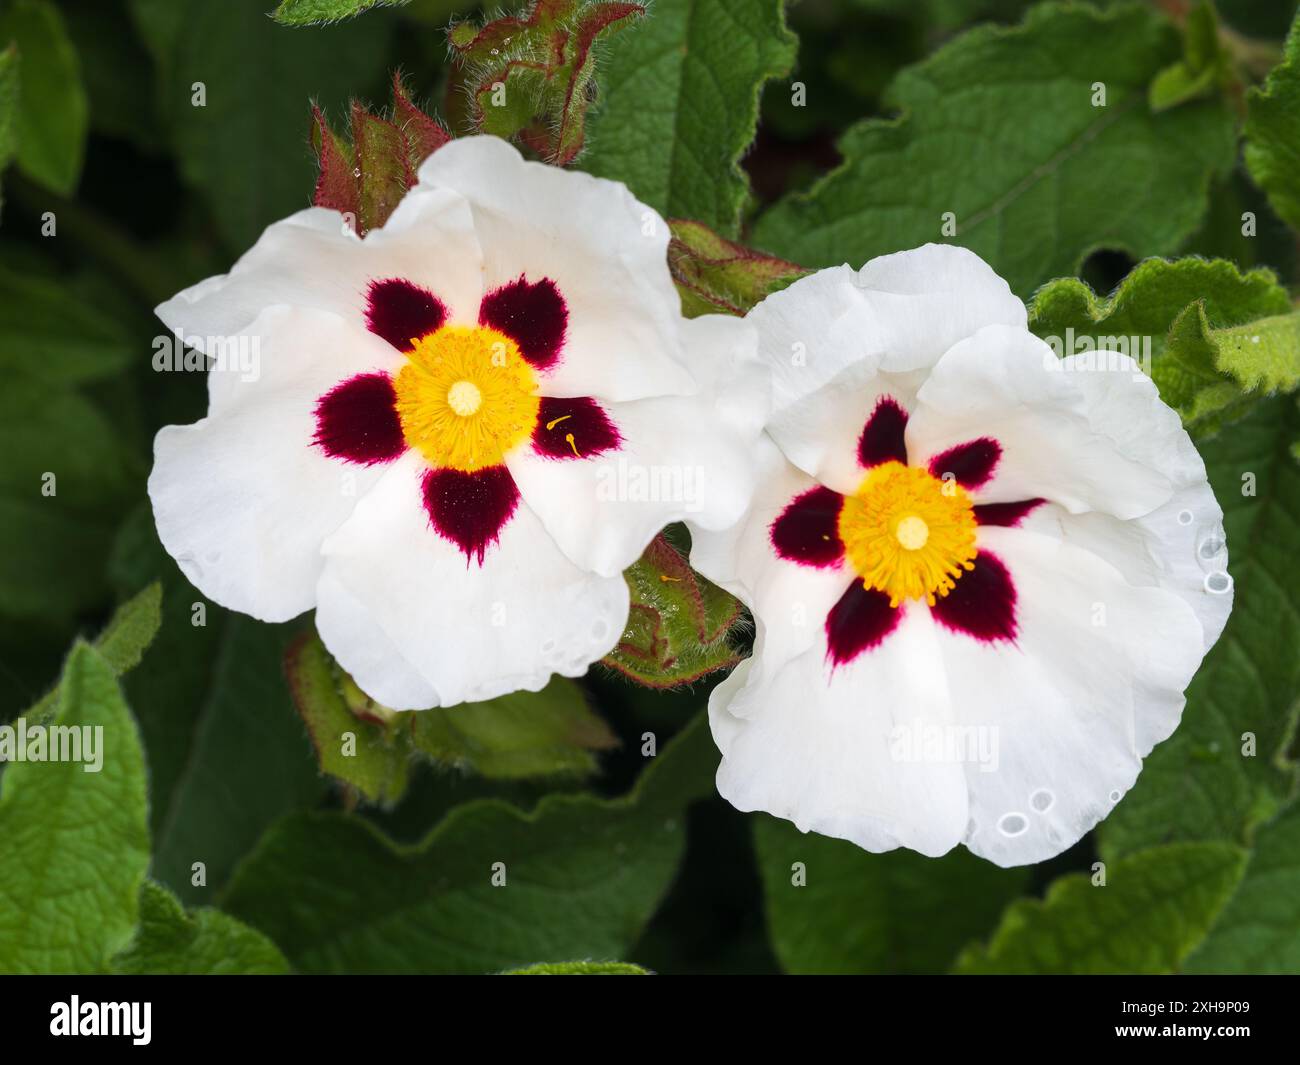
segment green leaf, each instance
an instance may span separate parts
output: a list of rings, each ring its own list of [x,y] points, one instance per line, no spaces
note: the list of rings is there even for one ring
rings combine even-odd
[[[766,82],[790,72],[798,43],[785,25],[782,0],[657,0],[642,26],[614,40],[598,74],[601,103],[591,121],[590,150],[582,166],[593,174],[623,181],[642,200],[666,216],[696,219],[730,238],[738,233],[750,186],[738,162],[754,138],[760,92]]]
[[[954,971],[963,974],[1157,974],[1176,972],[1189,952],[1199,943],[1240,879],[1246,854],[1236,846],[1208,844],[1181,844],[1152,849],[1111,864],[1105,871],[1105,885],[1098,885],[1086,874],[1071,874],[1054,881],[1043,900],[1019,900],[1010,906],[987,947],[971,946],[959,959]]]
[[[1231,79],[1231,61],[1227,50],[1220,44],[1217,16],[1211,0],[1202,0],[1187,13],[1183,58],[1160,72],[1152,83],[1149,92],[1149,102],[1153,111],[1159,112],[1208,95]]]
[[[288,649],[286,671],[298,711],[304,720],[322,770],[373,803],[393,803],[406,789],[412,759],[419,755],[445,766],[500,781],[594,772],[597,766],[595,753],[618,745],[606,723],[590,709],[579,685],[557,676],[540,692],[518,692],[484,702],[400,714],[374,702],[337,666],[317,637],[305,635]]]
[[[266,0],[229,0],[215,5],[205,0],[133,0],[132,7],[158,68],[160,110],[166,119],[184,179],[205,197],[229,248],[241,251],[251,245],[267,225],[303,207],[312,184],[312,159],[304,144],[308,101],[318,97],[324,110],[340,109],[350,96],[373,97],[375,74],[383,69],[392,27],[391,20],[371,19],[304,32],[280,25],[266,17]]]
[[[596,962],[579,961],[558,963],[541,963],[519,969],[508,970],[500,975],[653,975],[647,970],[634,964],[618,962]]]
[[[92,647],[79,642],[72,650],[63,674],[56,726],[80,730],[74,735],[90,737],[95,758],[82,761],[14,761],[5,768],[0,806],[0,838],[4,838],[5,858],[0,868],[0,973],[89,973],[102,971],[111,956],[128,942],[136,923],[138,893],[149,861],[145,767],[136,729],[110,664]],[[99,771],[88,771],[101,759]]]
[[[1178,40],[1168,21],[1144,6],[1120,5],[1101,12],[1087,6],[1048,3],[1035,6],[1019,28],[977,27],[898,76],[890,97],[903,113],[896,120],[870,119],[849,130],[838,146],[845,163],[808,191],[788,196],[757,220],[752,244],[810,267],[862,262],[873,256],[948,238],[977,252],[1023,296],[1051,277],[1077,273],[1084,257],[1100,248],[1120,249],[1136,257],[1174,252],[1204,215],[1209,177],[1234,163],[1233,117],[1222,101],[1194,102],[1157,115],[1149,111],[1146,95],[1151,78],[1178,55]],[[1094,106],[1098,83],[1105,84],[1105,106]],[[955,218],[956,236],[946,237],[943,226]]]
[[[399,714],[381,708],[359,715],[342,692],[346,683],[360,697],[359,690],[334,662],[317,636],[305,632],[289,647],[285,659],[285,669],[295,706],[304,722],[322,772],[355,789],[367,802],[395,803],[406,790],[412,753],[408,729],[401,728]]]
[[[83,301],[70,298],[67,284],[50,278],[22,275],[8,269],[0,270],[0,371],[8,378],[16,374],[51,385],[66,386],[101,380],[118,374],[140,356],[138,340],[129,336],[121,324]]]
[[[1181,411],[1186,425],[1199,431],[1216,430],[1245,411],[1254,400],[1278,391],[1294,391],[1300,383],[1300,312],[1277,315],[1230,327],[1213,328],[1202,300],[1188,307],[1171,326],[1164,371],[1176,362],[1178,375],[1185,384],[1189,379],[1198,382],[1189,396],[1168,384],[1168,372],[1157,374],[1157,383],[1162,385],[1162,396],[1174,396],[1167,400]]]
[[[334,22],[353,17],[377,7],[403,6],[409,0],[282,0],[272,15],[276,21],[287,26],[306,26]]]
[[[728,635],[741,616],[741,606],[735,598],[691,569],[682,554],[661,534],[649,545],[639,560],[624,573],[631,595],[630,619],[619,643],[601,662],[630,680],[650,688],[666,688],[691,683],[712,672],[735,666],[742,657]]]
[[[409,719],[414,747],[435,760],[494,779],[521,779],[530,777],[592,773],[597,767],[595,752],[614,748],[618,741],[605,722],[590,709],[581,688],[571,680],[555,676],[540,693],[519,692],[484,702],[416,712]]]
[[[0,609],[10,616],[66,621],[102,603],[105,597],[104,563],[110,531],[140,471],[119,426],[79,392],[56,388],[14,373],[0,392],[0,452],[6,456],[0,467]]]
[[[1183,966],[1184,973],[1293,974],[1300,971],[1300,805],[1294,802],[1272,821],[1257,828],[1242,882],[1204,941],[1198,946]]]
[[[902,849],[883,854],[872,854],[846,841],[800,831],[788,821],[762,815],[753,819],[756,852],[763,881],[766,913],[772,944],[784,970],[793,974],[932,973],[947,971],[962,946],[992,930],[1005,906],[1026,888],[1028,869],[1004,870],[960,848],[936,860]]]
[[[684,814],[687,804],[712,793],[717,757],[702,715],[660,752],[629,795],[611,800],[587,795],[549,795],[529,814],[495,799],[460,804],[417,846],[397,847],[366,821],[350,815],[323,813],[294,815],[276,825],[238,871],[222,907],[270,936],[302,972],[491,973],[530,964],[536,957],[577,956],[598,961],[624,957],[673,879],[685,843]],[[506,876],[504,886],[493,886],[493,876]]]
[[[124,684],[143,735],[150,769],[151,821],[155,850],[152,875],[189,905],[210,904],[240,858],[252,849],[268,825],[289,811],[316,806],[326,791],[301,722],[295,713],[283,671],[283,653],[302,628],[293,624],[270,626],[225,611],[206,600],[186,580],[158,542],[150,510],[146,504],[122,527],[111,563],[112,582],[124,594],[155,580],[163,581],[162,624],[155,641]],[[207,885],[194,884],[193,863],[203,862]]]
[[[119,678],[136,666],[157,634],[161,621],[161,585],[155,582],[118,608],[93,646]],[[57,710],[60,690],[57,686],[28,710],[27,717],[34,722],[42,722]]]
[[[741,316],[768,295],[783,288],[810,271],[784,260],[760,254],[722,237],[697,221],[674,220],[669,223],[672,235],[668,251],[669,266],[682,299],[683,312],[688,318],[713,313],[725,313]]]
[[[571,162],[584,147],[587,112],[594,94],[595,45],[644,16],[644,4],[624,0],[534,0],[523,15],[496,18],[480,28],[470,23],[454,24],[447,33],[456,64],[449,101],[461,101],[465,112],[455,117],[462,129],[510,138],[517,137],[547,161],[562,166]]]
[[[204,908],[188,913],[171,893],[153,881],[145,880],[140,893],[140,924],[129,947],[113,959],[112,972],[120,974],[206,975],[273,975],[288,973],[288,964],[278,949],[261,934],[217,910]]]
[[[1125,350],[1141,362],[1149,352],[1132,350],[1150,344],[1150,371],[1165,402],[1177,409],[1188,427],[1199,432],[1212,432],[1249,409],[1266,392],[1294,389],[1300,381],[1300,339],[1289,296],[1270,270],[1258,269],[1243,273],[1229,261],[1186,258],[1175,260],[1150,259],[1136,266],[1108,299],[1099,299],[1084,282],[1071,278],[1052,280],[1037,292],[1030,304],[1030,328],[1062,354],[1089,347]]]
[[[67,195],[76,188],[82,168],[89,110],[76,53],[68,38],[62,17],[56,6],[48,0],[13,0],[0,16],[0,43],[16,43],[22,61],[19,65],[19,96],[16,122],[18,166],[31,178],[55,191]]]
[[[16,130],[19,92],[19,57],[16,45],[9,45],[0,54],[0,173],[6,169],[16,152],[17,142]],[[4,200],[0,198],[0,206]]]
[[[1300,15],[1298,15],[1287,39],[1283,62],[1273,70],[1262,88],[1252,90],[1247,98],[1245,161],[1252,177],[1268,195],[1270,205],[1293,229],[1300,229]]]
[[[1273,399],[1218,438],[1206,457],[1211,485],[1225,513],[1230,572],[1235,582],[1234,609],[1225,631],[1191,683],[1180,727],[1148,756],[1136,785],[1097,831],[1101,852],[1108,860],[1167,841],[1224,840],[1246,844],[1252,826],[1268,818],[1295,789],[1296,771],[1283,754],[1300,712],[1300,655],[1300,568],[1294,564],[1300,550],[1300,468],[1290,450],[1300,435],[1300,410],[1293,399]]]

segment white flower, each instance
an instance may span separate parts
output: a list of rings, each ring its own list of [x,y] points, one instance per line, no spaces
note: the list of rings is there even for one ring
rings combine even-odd
[[[713,529],[735,522],[753,489],[752,449],[765,415],[768,388],[755,362],[753,326],[724,316],[685,320],[666,264],[667,226],[619,184],[526,161],[500,139],[479,137],[454,141],[431,156],[385,226],[358,239],[334,210],[310,208],[270,227],[228,275],[205,280],[157,308],[166,326],[220,361],[209,375],[209,416],[195,424],[160,431],[149,488],[161,540],[199,590],[222,605],[268,621],[284,621],[313,607],[325,645],[370,696],[393,709],[445,706],[543,686],[554,672],[575,677],[613,648],[624,629],[630,601],[622,573],[664,524],[686,517]],[[254,346],[258,373],[247,373],[249,361],[219,357]]]
[[[745,520],[728,532],[695,529],[691,563],[751,606],[758,626],[754,654],[714,691],[709,705],[713,733],[723,753],[718,788],[740,810],[764,810],[875,852],[902,846],[938,856],[959,843],[1003,866],[1043,860],[1069,847],[1104,817],[1134,782],[1146,754],[1178,726],[1186,685],[1224,625],[1232,603],[1222,519],[1202,462],[1177,418],[1128,356],[1108,356],[1103,367],[1074,355],[1062,362],[1026,328],[1026,308],[976,255],[956,247],[931,245],[870,261],[857,274],[846,266],[819,272],[766,299],[748,317],[760,330],[760,356],[773,369],[775,394],[755,501]]]

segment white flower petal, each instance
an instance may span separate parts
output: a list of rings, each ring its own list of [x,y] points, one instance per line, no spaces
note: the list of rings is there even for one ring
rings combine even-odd
[[[1143,758],[1176,727],[1184,704],[1183,693],[1202,658],[1201,626],[1190,607],[1177,596],[1156,588],[1131,586],[1117,570],[1093,554],[1026,529],[981,528],[980,548],[992,551],[1009,570],[1016,590],[1018,631],[1014,643],[982,643],[956,631],[944,635],[940,659],[952,696],[954,721],[967,728],[992,730],[996,740],[996,768],[968,759],[971,825],[966,844],[972,851],[1003,866],[1042,861],[1070,847],[1105,816],[1137,777]]]
[[[847,367],[867,360],[887,372],[902,373],[930,367],[953,344],[992,323],[1025,328],[1028,312],[1002,279],[974,253],[954,245],[933,244],[873,259],[856,272],[846,265],[819,271],[764,299],[748,316],[760,330],[761,352],[774,371],[776,411],[829,384]]]
[[[925,667],[937,659],[939,640],[938,629],[925,609],[911,610],[887,638],[890,653],[868,652],[829,676],[824,658],[825,641],[786,663],[759,684],[745,683],[754,667],[715,690],[710,699],[710,722],[723,756],[716,781],[721,795],[742,811],[763,810],[794,822],[802,830],[847,839],[871,851],[884,851],[904,846],[934,857],[960,843],[967,824],[966,784],[960,765],[896,757],[896,736],[950,726],[949,695],[941,672]],[[756,646],[754,662],[761,663],[765,650]]]
[[[602,405],[623,438],[619,447],[589,458],[555,458],[538,454],[526,443],[507,456],[506,462],[525,500],[569,558],[604,576],[617,576],[637,559],[651,539],[668,523],[686,519],[707,530],[734,525],[749,503],[755,484],[753,453],[769,403],[766,376],[755,364],[753,328],[738,318],[709,316],[682,323],[687,352],[705,385],[693,396],[668,396]]]
[[[243,331],[267,308],[278,304],[329,311],[365,329],[366,292],[371,281],[400,277],[431,290],[443,303],[451,318],[476,323],[482,290],[481,255],[468,203],[453,191],[416,188],[406,195],[385,226],[359,238],[344,225],[342,214],[323,208],[308,208],[268,227],[253,248],[239,259],[228,274],[212,277],[184,290],[155,309],[170,330],[180,333],[193,347],[215,357],[223,340]],[[227,399],[224,377],[210,377],[210,399],[214,407]]]
[[[530,282],[550,277],[564,298],[569,312],[567,337],[560,362],[547,374],[546,393],[553,396],[591,396],[614,401],[693,391],[690,370],[680,361],[680,301],[667,266],[668,227],[662,218],[618,183],[525,160],[511,145],[494,137],[457,138],[431,155],[418,172],[422,185],[453,189],[470,201],[484,256],[485,286],[488,291],[525,275]]]
[[[1132,585],[1157,585],[1180,596],[1195,610],[1204,630],[1204,650],[1213,646],[1225,626],[1233,604],[1233,586],[1227,573],[1228,555],[1222,511],[1208,483],[1204,463],[1176,413],[1161,401],[1156,387],[1129,356],[1115,356],[1091,369],[1092,360],[1071,356],[1062,361],[1066,371],[1085,398],[1093,428],[1110,438],[1123,453],[1165,476],[1175,488],[1171,499],[1155,510],[1128,523],[1095,511],[1061,518],[1066,540],[1096,553],[1118,568]]]
[[[541,690],[554,673],[575,678],[614,647],[625,628],[630,593],[622,576],[598,577],[573,565],[549,538],[539,520],[522,500],[480,565],[433,531],[422,501],[421,483],[426,467],[416,454],[408,452],[357,505],[352,517],[323,545],[325,564],[318,585],[317,627],[327,648],[368,694],[391,709],[416,709],[490,699],[515,690]]]
[[[824,618],[854,579],[852,572],[845,564],[820,568],[801,565],[779,558],[773,550],[769,531],[772,523],[796,497],[817,483],[788,462],[770,439],[762,438],[755,447],[757,486],[751,506],[739,522],[721,530],[703,529],[688,517],[687,524],[691,534],[690,563],[695,569],[734,595],[753,610],[757,627],[757,641],[766,647],[765,655],[748,659],[747,671],[756,668],[755,682],[823,641]]]
[[[345,379],[371,371],[391,371],[401,359],[391,347],[356,324],[323,312],[275,307],[234,336],[236,343],[258,341],[258,377],[246,381],[235,371],[223,373],[226,402],[195,425],[164,427],[155,438],[155,459],[148,486],[160,539],[191,582],[216,603],[267,621],[283,621],[311,608],[320,567],[320,543],[349,516],[357,499],[380,477],[381,468],[342,464],[313,446],[318,398]]]
[[[994,325],[953,346],[939,361],[919,392],[905,433],[910,465],[919,466],[952,447],[984,437],[993,437],[1003,450],[992,479],[974,493],[979,503],[1015,501],[1041,497],[1060,504],[1070,511],[1099,510],[1125,520],[1148,514],[1168,502],[1174,491],[1169,477],[1122,449],[1094,418],[1095,409],[1078,381],[1083,375],[1063,372],[1051,348],[1025,331]]]

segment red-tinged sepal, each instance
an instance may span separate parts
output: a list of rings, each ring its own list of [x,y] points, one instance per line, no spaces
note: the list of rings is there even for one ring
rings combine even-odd
[[[669,688],[690,683],[708,674],[735,666],[743,657],[730,636],[742,619],[742,607],[735,598],[694,571],[662,533],[648,546],[642,557],[625,572],[632,600],[627,627],[617,647],[601,662],[635,683],[652,688]]]
[[[586,113],[594,97],[595,43],[645,15],[646,5],[622,0],[536,0],[523,16],[498,18],[480,27],[468,22],[451,26],[447,35],[457,65],[449,84],[447,109],[457,128],[519,140],[545,161],[562,166],[572,162],[583,148]]]
[[[671,219],[669,226],[672,235],[668,252],[669,266],[681,296],[683,312],[687,317],[720,313],[742,316],[765,297],[810,272],[794,263],[759,253],[724,238],[699,222]]]
[[[319,171],[313,205],[339,210],[359,236],[384,224],[408,189],[416,183],[419,168],[425,159],[451,138],[445,126],[413,104],[399,74],[393,74],[393,106],[386,115],[374,114],[354,100],[349,114],[351,143],[331,129],[319,107],[313,107],[312,141],[317,154]]]

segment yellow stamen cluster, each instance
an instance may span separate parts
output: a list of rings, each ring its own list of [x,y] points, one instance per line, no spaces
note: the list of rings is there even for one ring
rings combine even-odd
[[[889,594],[891,606],[897,606],[905,599],[925,599],[931,605],[951,591],[962,573],[974,568],[976,523],[970,496],[954,481],[941,481],[925,470],[891,461],[871,469],[854,495],[847,497],[840,513],[838,530],[848,558],[866,586]]]
[[[507,451],[529,437],[535,426],[540,403],[535,375],[513,340],[496,330],[482,327],[446,326],[422,338],[413,339],[407,362],[395,377],[396,406],[406,443],[418,449],[433,466],[470,472],[501,463]]]

